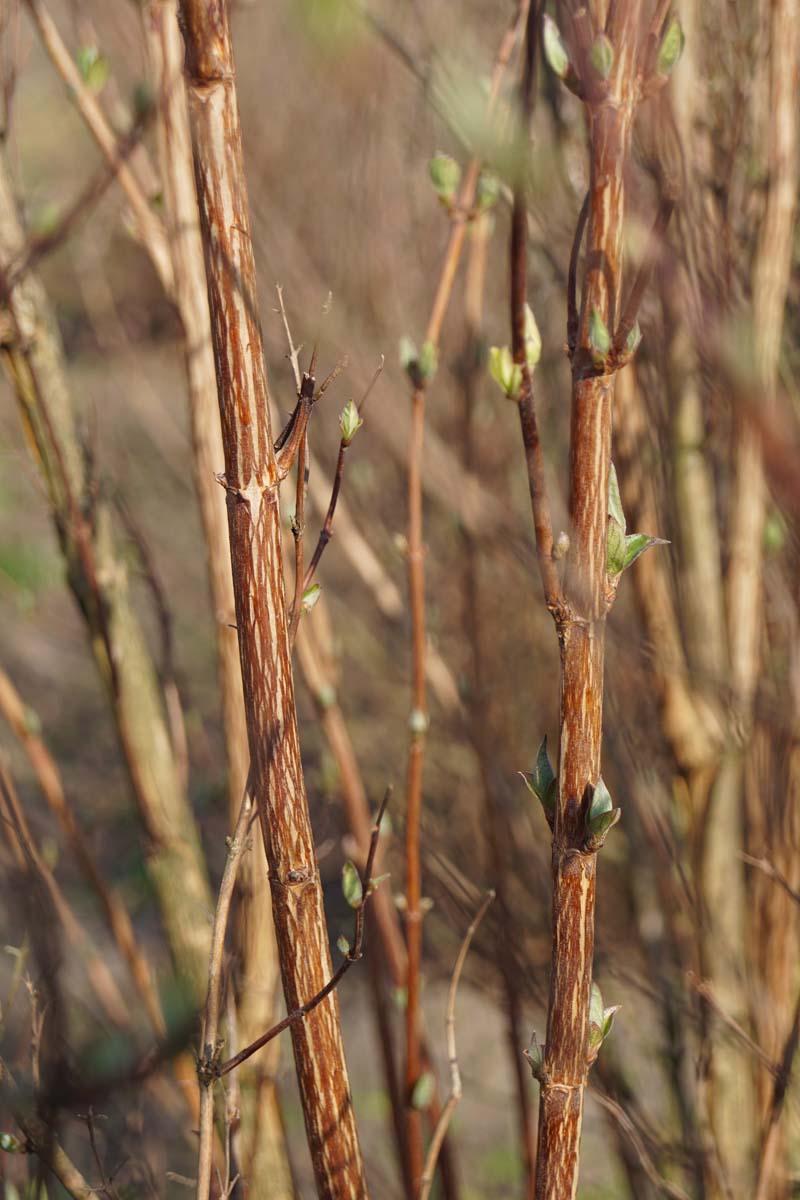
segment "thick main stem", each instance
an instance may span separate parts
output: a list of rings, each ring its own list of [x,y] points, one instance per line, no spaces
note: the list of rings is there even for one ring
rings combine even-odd
[[[587,1072],[587,1032],[593,956],[596,853],[586,848],[586,812],[600,774],[606,598],[606,545],[613,375],[603,374],[593,361],[589,340],[589,318],[594,308],[612,332],[619,318],[624,191],[623,174],[629,148],[636,96],[635,67],[639,4],[635,1],[616,7],[607,32],[614,47],[614,66],[607,85],[591,94],[587,102],[591,133],[591,181],[587,263],[578,343],[573,360],[569,495],[570,546],[564,583],[565,614],[557,620],[561,662],[559,789],[552,848],[553,914],[550,991],[545,1059],[541,1085],[536,1186],[536,1200],[571,1200],[577,1194],[581,1124]]]
[[[299,1008],[324,987],[331,974],[327,931],[299,748],[284,593],[277,471],[269,418],[261,333],[256,311],[255,273],[227,5],[220,1],[181,0],[198,201],[200,206],[225,459],[229,528],[239,642],[255,796],[266,850],[284,994],[288,1010]],[[296,1070],[318,1195],[323,1198],[367,1196],[343,1048],[336,995],[332,993],[301,1021],[291,1027]]]

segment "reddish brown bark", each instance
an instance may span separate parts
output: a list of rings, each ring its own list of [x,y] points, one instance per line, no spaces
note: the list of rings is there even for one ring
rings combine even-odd
[[[596,365],[589,339],[589,316],[595,308],[612,334],[619,322],[625,167],[639,87],[639,0],[613,6],[605,32],[614,48],[613,66],[608,81],[600,81],[588,64],[585,45],[575,47],[590,122],[591,170],[587,257],[577,345],[573,357],[569,492],[570,540],[562,595],[553,609],[559,637],[561,669],[559,796],[555,815],[552,852],[553,914],[550,990],[545,1058],[541,1075],[536,1192],[537,1200],[571,1200],[577,1193],[583,1101],[587,1075],[587,1037],[594,937],[596,853],[587,848],[586,814],[601,768],[604,638],[607,603],[606,545],[612,404],[614,385],[613,364]],[[547,575],[543,574],[548,601],[552,591]]]
[[[254,787],[266,850],[284,994],[290,1012],[322,990],[331,973],[326,924],[300,756],[285,605],[278,498],[280,474],[273,445],[257,309],[255,275],[227,6],[220,0],[183,0],[181,6],[198,198],[200,207],[225,458],[225,477],[238,632]],[[366,1189],[343,1049],[336,995],[331,994],[291,1030],[299,1088],[319,1197],[364,1197]]]

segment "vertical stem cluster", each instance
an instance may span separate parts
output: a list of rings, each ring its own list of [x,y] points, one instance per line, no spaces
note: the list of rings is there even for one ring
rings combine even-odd
[[[284,993],[288,1010],[296,1009],[322,989],[331,973],[323,903],[300,758],[284,592],[278,498],[279,474],[270,427],[261,333],[257,315],[255,275],[227,6],[222,0],[182,0],[181,6],[197,191],[201,217],[226,470],[225,478],[237,622],[254,791],[265,844]],[[339,1024],[338,1001],[333,992],[291,1030],[300,1095],[319,1197],[367,1195]]]

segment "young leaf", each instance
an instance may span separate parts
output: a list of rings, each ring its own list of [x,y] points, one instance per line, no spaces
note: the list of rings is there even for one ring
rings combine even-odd
[[[363,896],[363,890],[361,880],[357,868],[349,859],[344,865],[342,871],[342,888],[345,900],[351,908],[357,908],[361,903]]]
[[[622,506],[617,474],[613,462],[610,464],[609,481],[608,514],[620,527],[624,533],[626,529],[626,520]]]
[[[611,576],[618,576],[625,568],[626,543],[627,539],[622,529],[615,519],[611,518],[608,522],[607,543],[607,573]]]
[[[601,990],[598,984],[592,980],[590,995],[589,1018],[589,1022],[594,1024],[601,1028],[603,1023],[604,1005]]]
[[[609,78],[614,62],[614,48],[609,38],[604,33],[600,33],[593,43],[589,52],[589,60],[597,73],[604,81]]]
[[[589,828],[595,833],[595,830],[593,822],[597,821],[613,809],[613,802],[610,794],[601,776],[594,788],[593,795],[588,817]]]
[[[530,773],[519,772],[530,791],[538,798],[544,809],[546,814],[552,814],[555,810],[558,786],[557,779],[550,763],[547,751],[547,737],[545,736],[538,751],[534,771]]]
[[[622,1006],[615,1005],[604,1009],[602,1027],[602,1037],[604,1041],[607,1038],[612,1030],[615,1016]]]
[[[435,1085],[434,1077],[431,1072],[425,1072],[418,1079],[412,1091],[411,1104],[414,1109],[418,1111],[426,1109],[430,1103],[433,1097]]]
[[[625,543],[623,569],[629,567],[642,554],[649,548],[654,545],[663,544],[668,544],[667,540],[644,534],[633,534],[625,537]]]
[[[610,829],[618,822],[621,816],[621,808],[612,808],[610,811],[599,814],[589,820],[589,826],[594,842],[594,847],[597,848],[601,845]]]
[[[597,307],[593,306],[590,312],[588,334],[593,360],[597,366],[602,366],[609,352],[611,344],[611,339],[609,331]]]
[[[100,92],[108,79],[110,71],[109,62],[96,46],[88,45],[78,49],[76,56],[76,61],[80,74],[90,90],[96,92]]]
[[[669,76],[680,58],[685,44],[685,38],[680,21],[674,14],[662,38],[658,53],[657,64],[657,72],[663,76]]]

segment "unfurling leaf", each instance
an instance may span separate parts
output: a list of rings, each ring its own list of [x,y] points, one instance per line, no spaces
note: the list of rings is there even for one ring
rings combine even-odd
[[[524,307],[525,318],[524,337],[526,360],[529,370],[533,370],[540,360],[542,347],[541,337],[536,320],[530,305],[526,303]]]
[[[595,365],[600,367],[604,364],[611,347],[611,339],[609,331],[597,307],[593,306],[590,313],[588,331],[589,343]]]
[[[612,1030],[615,1016],[622,1006],[615,1005],[604,1009],[603,1018],[602,1033],[603,1041],[607,1038]]]
[[[530,773],[519,772],[530,791],[538,798],[547,816],[551,816],[555,811],[558,789],[558,782],[551,765],[547,751],[547,737],[545,736],[538,751],[534,771]]]
[[[668,544],[667,540],[644,534],[631,534],[625,538],[625,544],[623,569],[629,567],[642,554],[651,546],[663,544]]]
[[[461,168],[457,161],[451,156],[443,153],[438,153],[429,161],[428,168],[430,178],[437,193],[444,201],[451,202],[454,198],[461,179]]]
[[[352,862],[348,860],[344,865],[342,871],[342,888],[345,900],[351,908],[357,908],[361,903],[363,896],[363,889],[358,870]]]
[[[539,1044],[535,1032],[532,1035],[529,1046],[525,1054],[531,1068],[533,1076],[538,1079],[540,1077],[544,1063],[544,1056],[545,1046]]]
[[[550,15],[545,12],[543,20],[543,41],[545,57],[549,65],[556,75],[562,80],[566,78],[571,68],[571,63],[569,55],[556,23]]]
[[[617,474],[614,464],[610,462],[609,479],[608,516],[612,518],[621,528],[624,534],[626,528],[626,520],[622,506]]]
[[[597,73],[604,81],[609,78],[614,62],[614,48],[609,38],[604,33],[600,33],[593,43],[589,52],[589,60]]]
[[[589,826],[593,829],[592,822],[600,819],[613,809],[613,801],[606,785],[601,776],[595,785],[588,817]]]
[[[658,75],[669,76],[680,58],[685,44],[685,38],[680,21],[677,16],[673,15],[663,35],[658,53],[657,64]]]
[[[342,440],[345,445],[349,446],[358,430],[362,426],[363,422],[354,401],[350,399],[340,415],[340,427]]]
[[[518,393],[522,383],[522,367],[514,362],[510,349],[506,346],[500,347],[493,346],[489,348],[488,361],[489,371],[492,377],[507,397],[513,399]]]
[[[615,519],[611,518],[608,520],[607,543],[607,573],[611,576],[618,576],[625,568],[626,539],[625,534]]]
[[[417,1111],[421,1111],[427,1108],[433,1098],[435,1087],[434,1075],[430,1072],[425,1072],[418,1079],[412,1091],[411,1102],[412,1107]]]

